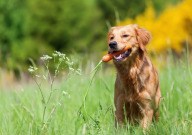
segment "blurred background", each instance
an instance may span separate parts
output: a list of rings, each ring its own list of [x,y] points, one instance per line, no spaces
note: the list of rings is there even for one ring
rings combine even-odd
[[[107,52],[107,35],[108,31],[111,26],[116,26],[132,24],[137,24],[141,27],[144,27],[151,32],[153,38],[147,48],[148,53],[151,57],[160,55],[167,56],[167,52],[172,51],[176,57],[180,57],[185,53],[184,48],[191,48],[191,44],[192,40],[191,36],[192,32],[192,0],[133,0],[135,1],[127,0],[76,0],[13,0],[1,0],[0,5],[0,82],[6,79],[6,81],[11,80],[17,76],[19,71],[26,72],[32,60],[36,63],[42,64],[39,61],[39,57],[45,54],[51,55],[54,49],[63,53],[75,55],[79,57],[79,61],[94,60],[95,64],[99,61],[103,54]],[[157,64],[156,60],[153,62]],[[158,62],[162,65],[164,63]]]

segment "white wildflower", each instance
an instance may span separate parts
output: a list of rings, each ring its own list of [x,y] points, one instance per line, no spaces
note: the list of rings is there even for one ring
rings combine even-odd
[[[69,66],[69,70],[73,72],[74,72],[74,68],[70,67]]]
[[[69,94],[67,92],[63,91],[63,93],[64,95]]]
[[[61,62],[65,60],[63,58],[59,58],[60,63]]]
[[[76,74],[81,75],[81,69],[77,69],[75,72]]]
[[[70,58],[66,57],[67,61],[69,61],[69,59]]]
[[[77,71],[81,72],[81,69],[78,68]]]
[[[72,66],[73,64],[73,62],[70,63],[69,61],[64,62],[69,66]]]
[[[71,97],[69,94],[68,96],[69,100]]]
[[[54,52],[60,56],[62,54],[60,52],[56,51]]]
[[[57,51],[53,51],[55,52],[54,55],[58,55],[58,56],[63,58],[64,60],[66,55]]]
[[[82,73],[77,70],[74,72],[79,75],[82,75],[80,74]]]
[[[65,54],[61,53],[60,54],[59,56],[62,57],[64,56],[65,58]]]
[[[61,53],[59,52],[57,52],[60,57]]]
[[[61,56],[64,60],[66,55],[65,54],[61,54]]]
[[[34,75],[37,77],[42,77],[39,75]]]
[[[53,53],[52,52],[53,57],[57,57],[58,55],[59,54]]]
[[[43,78],[46,79],[46,78],[43,74]]]
[[[31,68],[30,68],[27,70],[31,73],[35,71]]]
[[[40,57],[41,60],[45,60],[45,57]]]
[[[43,57],[40,57],[40,59],[45,60],[51,59],[53,58],[47,55],[43,55]]]
[[[38,69],[38,68],[31,66],[30,65],[28,71],[32,73],[33,72]]]

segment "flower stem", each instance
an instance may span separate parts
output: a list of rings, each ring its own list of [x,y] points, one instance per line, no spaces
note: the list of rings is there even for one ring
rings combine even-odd
[[[42,100],[45,105],[45,99],[42,91],[41,88],[35,79],[33,75],[32,77],[39,89],[42,96]]]

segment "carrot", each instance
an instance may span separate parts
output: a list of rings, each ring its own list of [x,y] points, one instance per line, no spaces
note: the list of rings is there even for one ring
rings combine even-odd
[[[112,58],[113,60],[113,57],[122,53],[131,48],[131,47],[132,46],[128,45],[126,46],[120,51],[110,54],[108,54],[102,57],[102,61],[105,62],[107,62],[111,60]]]

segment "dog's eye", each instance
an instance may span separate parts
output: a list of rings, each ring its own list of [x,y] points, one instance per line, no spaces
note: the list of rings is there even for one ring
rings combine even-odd
[[[114,37],[109,38],[112,40]]]
[[[128,37],[130,35],[125,35],[127,34],[123,35],[123,37]]]

